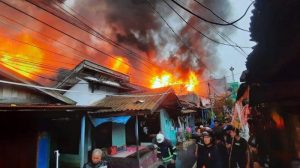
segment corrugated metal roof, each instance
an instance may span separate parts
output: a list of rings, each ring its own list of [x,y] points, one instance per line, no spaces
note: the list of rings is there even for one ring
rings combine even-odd
[[[40,91],[41,92],[58,100],[66,104],[70,104],[71,105],[76,104],[76,102],[68,98],[57,92],[52,90],[48,90],[39,88],[35,88],[35,89]],[[13,80],[26,84],[33,85],[38,85],[39,87],[39,84],[35,82],[28,78],[26,78],[20,75],[14,74],[4,70],[0,69],[0,74],[1,74]]]
[[[153,112],[157,110],[157,109],[163,102],[168,96],[170,94],[174,94],[173,90],[167,89],[169,90],[163,90],[166,92],[151,94],[148,92],[144,94],[140,93],[136,94],[120,95],[111,95],[106,97],[106,98],[94,103],[93,105],[105,107],[109,107],[112,109],[110,110],[100,110],[100,112],[115,112],[136,111],[147,111],[152,113]]]
[[[146,95],[142,96],[140,95],[132,96],[134,95],[126,96],[122,95],[119,95],[115,96],[108,96],[104,99],[100,101],[95,103],[94,105],[106,107],[110,107],[113,109],[109,110],[100,110],[104,112],[107,111],[117,112],[126,111],[147,111],[154,112],[166,96],[167,95]]]
[[[56,88],[63,88],[66,86],[72,86],[78,82],[78,78],[77,80],[76,78],[80,72],[84,71],[85,69],[93,71],[93,73],[97,72],[101,74],[104,74],[108,76],[119,80],[125,82],[129,82],[129,76],[125,74],[112,70],[87,60],[84,60],[74,68],[66,78],[64,78],[61,82],[57,83]]]

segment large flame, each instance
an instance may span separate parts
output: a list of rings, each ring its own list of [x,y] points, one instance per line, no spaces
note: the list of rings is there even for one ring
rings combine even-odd
[[[17,73],[27,77],[29,78],[33,78],[33,74],[38,74],[42,73],[42,71],[39,66],[42,61],[44,56],[43,52],[39,49],[35,47],[29,45],[25,45],[19,44],[8,39],[2,38],[0,38],[0,60],[2,65],[11,70]],[[30,43],[31,39],[29,36],[24,35],[20,37],[22,40]]]
[[[112,61],[110,66],[111,68],[112,69],[119,72],[126,74],[128,73],[129,69],[129,67],[128,60],[122,57],[118,56],[117,58]]]
[[[160,74],[161,75],[154,76],[151,80],[151,88],[158,88],[162,87],[171,86],[176,89],[175,90],[175,91],[180,94],[183,94],[187,92],[197,92],[199,85],[199,81],[195,73],[196,72],[189,72],[188,77],[186,80],[175,77],[175,76],[168,72],[165,71]]]
[[[181,85],[182,83],[182,81],[176,81],[176,79],[172,74],[165,71],[163,71],[161,75],[154,76],[151,80],[151,88],[157,88],[164,87],[172,85]]]
[[[195,91],[195,87],[199,85],[199,82],[195,73],[194,72],[190,72],[189,74],[189,78],[187,82],[185,84],[187,91]]]

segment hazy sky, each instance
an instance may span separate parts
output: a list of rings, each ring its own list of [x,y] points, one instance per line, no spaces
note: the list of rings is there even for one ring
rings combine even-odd
[[[232,47],[225,46],[223,45],[219,45],[218,48],[218,52],[217,54],[221,61],[220,67],[221,71],[215,75],[223,75],[225,71],[225,76],[231,76],[226,80],[231,81],[232,81],[230,69],[231,66],[234,67],[235,81],[238,81],[242,71],[246,69],[245,65],[246,61],[246,58]],[[250,33],[236,29],[236,30],[232,33],[226,33],[230,38],[240,46],[248,46],[252,47],[256,44],[250,40]],[[228,0],[231,2],[232,6],[232,15],[230,16],[232,19],[227,21],[229,21],[234,20],[240,17],[244,12],[248,6],[252,1],[250,0]],[[250,18],[252,15],[253,5],[252,5],[247,14],[243,19],[236,24],[238,26],[248,30],[250,25]],[[247,48],[243,50],[247,53],[247,56],[252,50],[251,48],[249,49]],[[235,29],[235,28],[230,28],[227,29]]]

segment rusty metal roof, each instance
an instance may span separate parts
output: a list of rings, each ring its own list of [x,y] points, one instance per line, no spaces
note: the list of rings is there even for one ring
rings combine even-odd
[[[75,77],[78,77],[78,74],[83,73],[84,70],[92,71],[87,74],[86,74],[82,76],[87,76],[91,75],[90,73],[94,74],[92,75],[99,74],[103,74],[110,77],[122,82],[127,83],[129,82],[129,76],[125,74],[121,73],[97,64],[87,60],[84,60],[79,64],[71,71],[69,75],[64,78],[61,82],[57,83],[55,87],[57,88],[61,88],[70,87],[77,83],[80,80]]]
[[[136,94],[118,95],[110,95],[103,99],[99,101],[94,103],[93,105],[104,107],[109,107],[112,109],[108,110],[101,110],[98,112],[115,112],[136,111],[146,111],[151,113],[155,112],[160,105],[166,100],[169,95],[174,95],[176,96],[173,90],[171,89],[167,89],[169,90],[164,90],[164,92],[151,94],[151,92],[145,92],[144,94],[140,93]]]
[[[21,111],[22,112],[30,112],[37,111],[43,113],[54,111],[65,111],[70,112],[77,111],[82,112],[91,111],[95,111],[101,109],[111,109],[107,107],[93,106],[85,106],[67,105],[42,105],[44,104],[38,105],[4,105],[0,104],[0,112],[6,112],[10,111],[15,112]]]
[[[4,70],[5,69],[0,69],[0,75],[2,75],[14,81],[20,82],[26,84],[32,85],[36,85],[40,86],[41,85],[37,83],[28,78],[26,78],[23,76],[15,74],[12,73]],[[39,88],[33,88],[43,93],[56,99],[57,100],[66,104],[72,105],[76,104],[76,102],[65,96],[61,94],[56,91],[43,89]]]

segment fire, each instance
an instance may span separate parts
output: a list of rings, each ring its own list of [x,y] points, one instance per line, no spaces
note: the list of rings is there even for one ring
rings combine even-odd
[[[32,74],[39,74],[42,72],[39,66],[40,65],[42,61],[44,56],[43,52],[39,49],[35,47],[29,45],[19,44],[8,39],[1,38],[0,41],[1,45],[0,46],[0,60],[2,65],[11,70],[26,77],[31,78],[33,77]],[[30,37],[25,35],[26,36],[21,36],[22,41],[27,41],[25,42],[31,43],[31,39]]]
[[[284,119],[276,112],[272,112],[271,115],[272,118],[275,123],[277,128],[284,128],[285,123],[284,125]]]
[[[196,86],[200,83],[199,82],[197,78],[195,73],[194,72],[190,72],[189,74],[189,78],[186,84],[185,85],[187,89],[187,91],[194,91]]]
[[[165,71],[160,75],[156,76],[151,79],[151,88],[157,88],[173,85],[179,85],[183,84],[182,81],[176,81],[176,78],[171,74]]]
[[[113,60],[110,67],[114,70],[122,73],[127,74],[129,70],[128,61],[128,60],[123,58],[119,56],[117,58]]]
[[[178,78],[171,74],[171,73],[165,71],[160,75],[154,76],[151,80],[151,88],[157,88],[169,86],[173,86],[177,92],[181,93],[184,92],[188,91],[189,92],[196,92],[197,90],[197,86],[199,85],[199,81],[195,73],[196,72],[189,72],[187,80],[181,79]],[[182,88],[183,87],[185,88]]]

